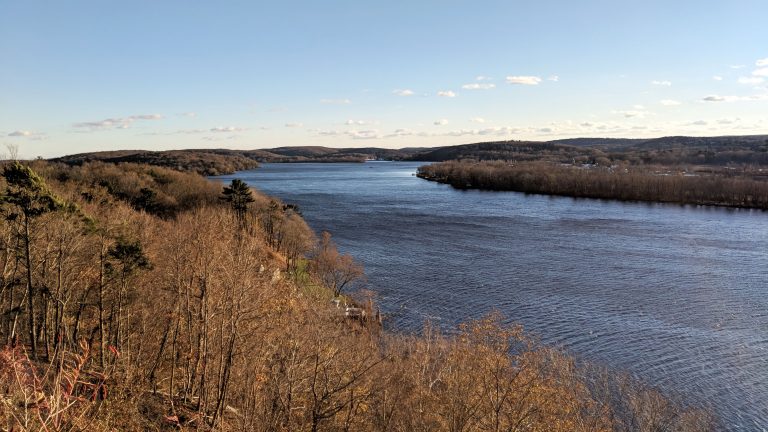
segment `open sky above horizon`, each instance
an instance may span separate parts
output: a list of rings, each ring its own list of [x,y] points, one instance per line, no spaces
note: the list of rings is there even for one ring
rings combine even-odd
[[[534,2],[508,1],[280,1],[191,2],[179,0],[117,2],[85,1],[0,0],[0,143],[18,146],[20,157],[50,157],[80,152],[125,149],[237,148],[246,149],[301,145],[392,148],[433,146],[508,139],[543,140],[576,137],[652,137],[668,135],[733,135],[768,134],[768,4],[765,0],[691,1],[542,0]]]

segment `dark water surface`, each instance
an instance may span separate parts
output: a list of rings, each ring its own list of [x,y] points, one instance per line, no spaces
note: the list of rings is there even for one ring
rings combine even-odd
[[[689,399],[711,402],[728,430],[760,431],[768,429],[768,213],[751,211],[576,199],[505,192],[460,191],[413,177],[417,163],[371,162],[363,164],[265,164],[259,169],[219,178],[224,181],[237,177],[267,193],[299,206],[312,229],[331,231],[341,250],[351,254],[364,263],[370,286],[379,293],[382,307],[396,329],[418,331],[428,317],[446,328],[497,309],[551,345],[561,346],[583,358],[635,373],[649,383],[684,394]]]

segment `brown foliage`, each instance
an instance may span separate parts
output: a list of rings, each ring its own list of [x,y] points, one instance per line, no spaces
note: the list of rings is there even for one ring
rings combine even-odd
[[[492,190],[503,190],[542,194],[630,201],[646,201],[768,209],[768,182],[743,178],[734,178],[717,175],[687,175],[682,172],[664,170],[616,168],[596,166],[574,166],[539,162],[529,163],[450,161],[420,167],[417,175],[426,179],[450,184],[457,188],[472,188]]]
[[[123,430],[170,429],[280,431],[303,430],[383,431],[439,430],[456,431],[586,431],[623,430],[629,411],[644,425],[673,424],[677,430],[692,430],[701,413],[686,410],[653,392],[638,392],[629,386],[622,387],[618,401],[592,387],[567,355],[532,344],[519,327],[505,326],[497,315],[466,324],[448,337],[427,326],[422,336],[406,336],[371,330],[366,324],[346,319],[338,309],[309,295],[296,274],[304,270],[297,264],[309,258],[312,277],[330,290],[344,290],[363,272],[350,257],[340,255],[327,234],[313,256],[307,257],[315,239],[296,209],[258,194],[246,217],[247,229],[240,228],[234,210],[217,199],[222,187],[156,168],[87,164],[74,170],[52,165],[37,165],[56,194],[74,205],[71,212],[51,212],[36,218],[30,228],[30,265],[20,258],[19,223],[5,219],[0,228],[0,335],[9,347],[0,353],[1,417],[7,424],[23,430]],[[130,193],[150,183],[175,203],[172,213],[138,211]],[[26,328],[30,318],[37,325],[37,363],[24,356],[22,346],[31,346]],[[31,285],[33,309],[27,308],[26,286]],[[183,202],[185,195],[200,198],[192,204]],[[663,424],[648,415],[661,411]],[[33,278],[27,282],[27,265]]]

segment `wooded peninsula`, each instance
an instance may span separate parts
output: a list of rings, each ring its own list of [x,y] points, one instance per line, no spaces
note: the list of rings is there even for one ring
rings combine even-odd
[[[0,335],[5,346],[0,353],[0,422],[5,430],[106,431],[118,430],[379,431],[702,431],[716,426],[707,410],[683,404],[623,374],[579,362],[565,353],[538,344],[518,326],[510,325],[497,314],[466,323],[446,334],[427,323],[420,335],[405,335],[386,330],[378,323],[373,293],[362,291],[363,268],[353,257],[339,253],[330,234],[315,235],[301,217],[300,209],[264,195],[237,180],[224,185],[197,174],[199,163],[190,163],[185,172],[159,165],[81,160],[77,163],[5,161],[0,178]]]
[[[683,137],[669,137],[652,140],[593,140],[587,139],[545,143],[511,142],[482,143],[435,150],[430,156],[442,162],[420,167],[417,173],[420,178],[449,184],[458,189],[502,190],[572,197],[736,207],[768,210],[768,137],[763,136],[705,138]]]

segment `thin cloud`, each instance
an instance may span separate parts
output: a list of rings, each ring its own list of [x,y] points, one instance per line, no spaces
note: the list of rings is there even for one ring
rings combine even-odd
[[[440,119],[435,121],[434,120],[433,124],[439,126],[447,125],[449,123],[447,119]]]
[[[391,138],[407,136],[411,136],[415,134],[412,130],[408,129],[404,129],[400,128],[402,129],[397,129],[391,133],[384,135],[384,138]]]
[[[543,80],[539,77],[535,76],[507,76],[506,79],[507,83],[511,84],[520,85],[538,85]]]
[[[752,72],[753,77],[754,76],[761,77],[768,77],[768,67],[765,68],[757,69]]]
[[[287,128],[299,128],[303,127],[303,123],[299,122],[293,122],[289,123],[286,123],[284,126]]]
[[[397,89],[393,91],[393,95],[394,94],[398,96],[405,96],[405,97],[414,95],[414,93],[412,90],[408,89]]]
[[[557,75],[553,75],[549,77],[546,79],[553,82],[558,82],[559,80],[559,76]]]
[[[759,67],[766,66],[768,66],[768,58],[763,58],[765,59],[760,59],[755,62],[755,65]]]
[[[8,137],[19,138],[25,138],[38,141],[47,139],[48,135],[44,133],[26,130],[16,130],[7,134]]]
[[[338,105],[347,105],[352,103],[350,99],[322,99],[319,101],[323,104]]]
[[[88,129],[92,131],[99,130],[122,129],[128,129],[135,121],[142,121],[159,120],[164,118],[164,116],[157,114],[143,114],[141,115],[135,115],[123,118],[108,118],[103,120],[74,123],[72,126],[76,128]]]
[[[30,136],[34,133],[33,132],[24,130],[17,130],[8,134],[9,137],[26,137]]]
[[[487,90],[492,89],[496,87],[495,84],[491,83],[468,83],[470,84],[466,84],[462,85],[462,89],[469,90]]]
[[[729,67],[732,69],[741,69],[747,66],[743,65],[730,65]]]
[[[449,131],[443,134],[445,136],[452,136],[456,137],[463,136],[485,136],[489,135],[498,136],[507,136],[520,133],[522,129],[506,126],[502,127],[491,127],[480,129],[462,129]]]
[[[158,120],[163,118],[163,116],[159,114],[148,114],[146,115],[142,115],[130,116],[129,119],[132,120]]]
[[[193,112],[186,112],[184,113],[180,113],[179,116],[187,117],[189,118],[193,118],[197,116],[197,113]]]
[[[210,132],[223,133],[241,132],[247,130],[247,128],[237,127],[231,126],[225,127],[221,126],[219,127],[215,127],[210,129]]]
[[[316,133],[321,136],[340,136],[345,134],[345,132],[344,131],[334,130],[321,130]]]
[[[361,140],[374,139],[380,138],[379,131],[374,129],[375,130],[362,130],[358,131],[356,130],[345,132],[353,139],[357,139]]]
[[[372,122],[364,120],[356,120],[348,119],[344,124],[349,126],[356,125],[364,125],[371,124]]]
[[[664,106],[677,106],[681,105],[681,102],[674,100],[669,99],[665,99],[660,101],[660,104]]]
[[[445,91],[439,91],[438,90],[437,95],[441,97],[453,98],[457,96],[458,95],[454,92],[449,90]]]
[[[758,95],[742,96],[730,96],[710,95],[703,98],[702,97],[702,101],[707,102],[726,102],[749,101],[757,101],[768,100],[768,94],[756,94]]]
[[[753,77],[741,77],[737,80],[740,84],[755,85],[764,82],[764,78],[763,78],[759,76],[755,76]]]
[[[483,118],[479,117],[475,117],[470,119],[470,121],[474,123],[481,123],[481,124],[486,122],[487,121]]]
[[[617,110],[619,111],[614,111],[615,114],[619,114],[624,116],[626,118],[643,118],[647,115],[647,111],[637,110]]]
[[[653,85],[662,86],[672,86],[672,82],[667,80],[655,80],[651,81],[652,86]]]
[[[487,76],[480,75],[476,77],[476,81],[487,81],[492,80],[492,78]]]
[[[722,81],[724,77],[716,75],[712,77],[713,80],[718,81]]]

